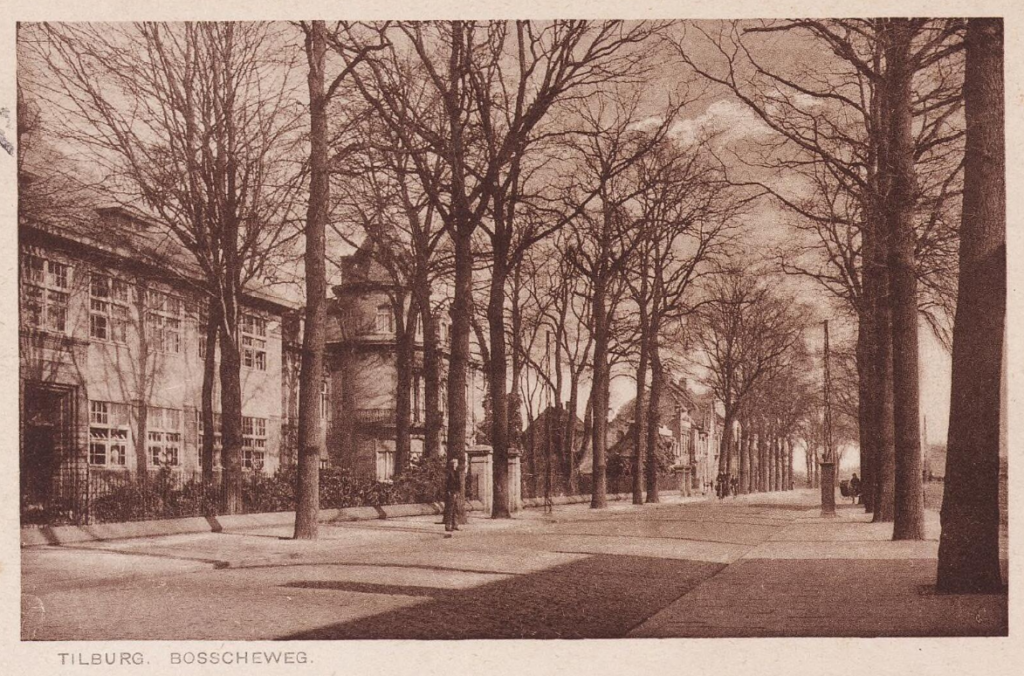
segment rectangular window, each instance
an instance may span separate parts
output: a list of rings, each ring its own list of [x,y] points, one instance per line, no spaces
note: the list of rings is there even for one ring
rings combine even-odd
[[[413,402],[413,421],[417,423],[421,422],[425,416],[425,407],[423,387],[423,379],[421,375],[415,374],[413,378],[412,388]]]
[[[393,334],[395,331],[394,318],[391,305],[380,305],[377,309],[375,323],[375,332],[382,334]]]
[[[68,265],[33,255],[23,255],[22,260],[22,273],[21,298],[22,320],[25,326],[64,334],[67,330],[70,270]]]
[[[241,323],[242,361],[243,366],[257,370],[265,371],[267,367],[266,334],[266,320],[261,317],[250,314],[243,314]]]
[[[128,405],[123,403],[90,401],[90,434],[89,461],[91,465],[114,466],[125,466],[130,443],[129,428],[130,418]]]
[[[326,422],[330,420],[329,389],[329,384],[327,379],[324,379],[322,383],[320,397],[320,412],[321,420]]]
[[[183,304],[180,299],[162,292],[151,290],[147,294],[147,326],[149,346],[158,351],[168,353],[179,353],[181,346],[181,328]]]
[[[126,343],[129,312],[129,286],[123,281],[102,274],[92,273],[90,281],[90,336],[95,339],[120,343]]]
[[[394,452],[386,449],[381,449],[376,451],[376,477],[378,482],[391,482],[394,474]]]
[[[167,466],[177,466],[180,461],[181,433],[181,411],[176,409],[153,407],[147,407],[147,449],[151,463],[154,467]]]
[[[198,334],[198,351],[200,359],[205,360],[207,349],[207,326],[209,319],[209,302],[204,300],[199,303],[197,332]]]
[[[213,441],[214,451],[214,465],[217,466],[219,459],[219,451],[221,448],[221,413],[214,412],[213,416],[214,430],[214,437]],[[196,419],[198,435],[198,446],[200,453],[203,445],[205,432],[202,417],[202,410],[196,409]]]
[[[249,417],[243,417],[242,422],[243,444],[243,468],[260,471],[263,467],[265,462],[267,435],[265,418]]]

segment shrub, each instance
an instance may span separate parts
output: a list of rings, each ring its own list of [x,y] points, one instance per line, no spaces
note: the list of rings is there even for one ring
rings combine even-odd
[[[412,463],[393,484],[392,502],[388,504],[443,502],[444,498],[445,461],[444,457],[426,458],[422,457]]]
[[[294,468],[281,468],[271,475],[264,474],[260,471],[254,472],[243,485],[243,508],[246,513],[253,513],[287,511],[293,510],[295,506],[295,487],[297,474]]]

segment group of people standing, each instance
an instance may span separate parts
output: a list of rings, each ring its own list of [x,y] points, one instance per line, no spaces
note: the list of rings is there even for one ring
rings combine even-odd
[[[716,495],[721,499],[730,495],[734,495],[738,494],[738,487],[739,481],[737,477],[725,472],[720,472],[717,477],[714,485]]]

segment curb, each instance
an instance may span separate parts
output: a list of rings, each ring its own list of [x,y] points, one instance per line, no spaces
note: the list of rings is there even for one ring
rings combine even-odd
[[[130,522],[99,524],[84,526],[21,527],[21,547],[57,545],[158,536],[211,533],[290,525],[294,523],[295,511],[203,517],[191,517]],[[443,514],[443,503],[418,503],[376,507],[368,506],[321,510],[319,516],[320,523],[350,522]],[[551,505],[583,504],[590,502],[590,495],[552,496]],[[544,508],[544,498],[527,498],[522,500],[524,508]],[[608,502],[631,500],[631,493],[607,494]],[[467,511],[483,511],[484,505],[480,500],[467,500]],[[662,491],[662,495],[678,495],[679,491]]]

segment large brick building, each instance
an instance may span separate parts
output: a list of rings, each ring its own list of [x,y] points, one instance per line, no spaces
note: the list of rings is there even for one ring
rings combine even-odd
[[[59,225],[34,223],[20,224],[20,363],[21,437],[20,452],[23,500],[41,500],[59,475],[87,468],[90,473],[122,473],[166,467],[185,473],[198,470],[202,433],[199,413],[205,345],[205,307],[190,271],[190,261],[156,224],[129,210],[116,207],[91,210],[84,222],[70,220]],[[248,470],[274,471],[281,462],[282,433],[288,426],[282,375],[285,343],[296,338],[285,334],[283,319],[297,310],[294,305],[260,292],[246,294],[242,319],[243,465]]]
[[[185,476],[199,471],[203,433],[200,414],[205,346],[205,309],[192,260],[158,224],[135,211],[115,207],[84,210],[85,216],[49,224],[23,222],[20,226],[20,328],[21,468],[23,502],[43,502],[69,474],[114,477],[164,468]],[[328,358],[321,397],[327,453],[321,466],[345,466],[364,477],[389,481],[394,470],[395,428],[395,326],[388,298],[389,284],[365,247],[343,261],[344,274],[332,306]],[[243,412],[243,469],[270,473],[295,461],[302,312],[297,305],[266,293],[247,292],[241,321]],[[422,451],[424,414],[421,339],[416,340],[412,404],[413,456]],[[483,417],[484,381],[476,360],[470,376],[468,430],[474,430]],[[441,326],[442,356],[447,355],[448,321]],[[215,419],[219,428],[219,403],[215,403]]]

